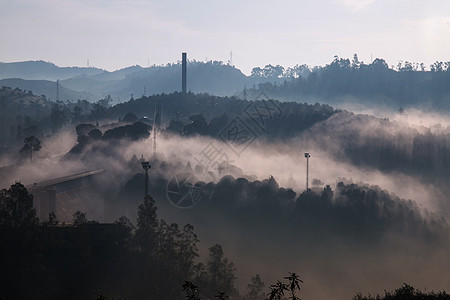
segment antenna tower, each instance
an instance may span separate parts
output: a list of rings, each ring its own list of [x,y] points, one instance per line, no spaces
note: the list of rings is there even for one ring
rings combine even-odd
[[[182,92],[185,96],[187,89],[187,53],[183,52],[182,55]]]
[[[155,106],[154,116],[153,129],[153,156],[157,157],[156,156],[157,147],[156,145],[157,139],[156,120],[156,103]]]
[[[308,184],[309,178],[309,162],[310,154],[308,153],[304,153],[306,160],[306,191],[308,194],[309,188]]]
[[[59,78],[56,83],[56,101],[59,101]]]

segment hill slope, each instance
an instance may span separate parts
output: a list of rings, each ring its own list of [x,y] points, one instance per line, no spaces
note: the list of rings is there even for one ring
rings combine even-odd
[[[65,79],[83,74],[92,75],[98,74],[104,71],[100,69],[91,67],[59,67],[52,63],[41,61],[23,61],[25,62],[0,63],[0,79],[11,78],[34,79],[44,79],[53,81]]]
[[[10,87],[13,89],[18,88],[22,90],[28,90],[33,92],[33,94],[45,96],[48,100],[56,100],[56,94],[57,86],[56,82],[52,81],[44,80],[28,80],[17,78],[11,78],[7,79],[0,79],[0,86]],[[79,99],[94,99],[98,96],[95,96],[86,92],[80,92],[67,88],[60,84],[59,87],[59,100],[71,100],[75,101]]]

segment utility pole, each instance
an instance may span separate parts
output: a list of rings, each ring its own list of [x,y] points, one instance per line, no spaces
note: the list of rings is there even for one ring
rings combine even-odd
[[[309,162],[310,154],[308,153],[304,153],[306,160],[306,192],[308,193],[309,188],[308,184],[309,176]]]
[[[59,97],[59,78],[56,83],[56,101],[58,102],[60,100]]]
[[[142,161],[141,163],[143,168],[145,171],[145,199],[148,195],[148,171],[151,167],[149,162],[147,161]]]
[[[187,91],[187,53],[183,52],[182,55],[182,91],[183,95],[185,95]]]

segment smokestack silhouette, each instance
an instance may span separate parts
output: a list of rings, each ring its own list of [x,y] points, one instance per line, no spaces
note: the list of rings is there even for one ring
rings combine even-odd
[[[182,93],[184,94],[186,93],[187,81],[187,53],[183,52],[182,55]]]

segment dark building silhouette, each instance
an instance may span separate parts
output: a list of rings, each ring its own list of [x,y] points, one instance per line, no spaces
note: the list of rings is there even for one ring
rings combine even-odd
[[[182,55],[182,93],[186,93],[187,83],[187,53],[183,52]]]

